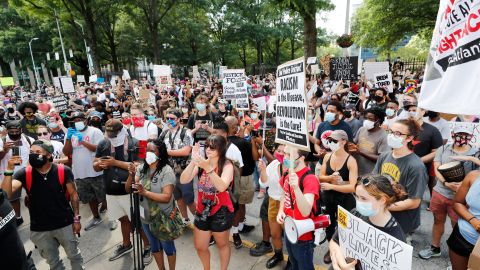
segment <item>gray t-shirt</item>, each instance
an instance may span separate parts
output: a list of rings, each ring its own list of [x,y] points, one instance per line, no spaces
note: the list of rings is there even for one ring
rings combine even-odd
[[[354,142],[358,145],[358,149],[369,154],[379,155],[391,149],[387,142],[387,135],[385,130],[379,129],[373,132],[369,132],[365,127],[361,127],[355,137]],[[357,161],[358,167],[358,175],[363,176],[372,172],[372,171],[375,166],[375,162],[370,160],[363,156],[359,154],[355,154],[354,156]]]
[[[428,177],[425,165],[416,154],[412,153],[406,156],[397,159],[392,156],[392,152],[388,150],[388,152],[381,154],[372,173],[379,174],[384,174],[389,176],[396,182],[402,185],[405,189],[410,199],[417,199],[422,197],[428,182]],[[393,212],[391,213],[399,223],[406,234],[411,232],[420,226],[420,207],[415,209]]]
[[[473,156],[477,153],[478,149],[472,147],[469,151],[461,153],[457,152],[453,150],[453,144],[447,144],[442,147],[438,148],[435,155],[434,162],[439,162],[441,166],[443,164],[454,161],[450,156],[458,156],[460,155]],[[435,184],[434,190],[445,197],[449,199],[454,199],[454,192],[437,179],[436,186]],[[478,168],[475,164],[469,161],[463,163],[465,174],[466,175],[471,171]]]
[[[162,170],[154,175],[151,180],[151,184],[150,188],[146,187],[150,192],[161,193],[162,188],[169,185],[176,185],[176,178],[173,169],[167,164]],[[174,198],[173,193],[170,200],[168,203],[161,203],[144,199],[140,201],[140,205],[145,210],[139,210],[145,214],[141,217],[142,223],[149,224],[151,220],[150,210],[149,206],[149,202],[153,202],[159,206],[160,210],[166,214],[170,214],[174,208]],[[151,171],[149,168],[144,176],[141,172],[143,165],[137,169],[136,176],[139,176],[142,183],[145,187],[146,177],[151,175]]]

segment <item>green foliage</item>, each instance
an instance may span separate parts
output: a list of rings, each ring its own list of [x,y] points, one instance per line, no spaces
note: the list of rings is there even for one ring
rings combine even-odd
[[[380,50],[389,50],[396,46],[400,40],[407,36],[412,36],[418,34],[425,36],[431,36],[435,24],[439,1],[427,0],[404,0],[400,1],[392,0],[364,0],[363,4],[357,11],[353,19],[352,26],[352,32],[355,38],[355,43],[363,47],[376,48]]]

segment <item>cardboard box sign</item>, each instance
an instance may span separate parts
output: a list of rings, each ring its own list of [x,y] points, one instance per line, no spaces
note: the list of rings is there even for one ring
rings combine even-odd
[[[467,270],[480,270],[480,238],[479,238],[469,258]]]

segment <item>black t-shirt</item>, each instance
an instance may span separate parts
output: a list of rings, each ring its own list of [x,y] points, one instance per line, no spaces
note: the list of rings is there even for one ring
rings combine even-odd
[[[437,128],[430,124],[424,122],[422,126],[422,130],[417,138],[414,143],[414,152],[418,157],[422,157],[429,154],[433,149],[437,149],[443,145],[443,140],[441,134]],[[428,168],[429,164],[426,164]]]
[[[65,196],[66,188],[66,183],[72,183],[74,178],[71,170],[68,166],[64,166],[64,183],[61,187],[58,175],[58,168],[56,164],[52,164],[51,170],[47,173],[47,181],[36,169],[32,169],[32,181],[29,194],[30,204],[29,210],[31,223],[30,230],[40,232],[45,231],[49,231],[65,227],[73,223],[73,211]],[[22,168],[14,174],[13,179],[19,180],[26,190],[26,169]]]
[[[228,139],[229,141],[238,147],[241,153],[244,165],[242,168],[242,172],[241,176],[248,176],[253,174],[255,166],[255,162],[253,158],[252,150],[252,146],[251,143],[242,138],[235,136],[229,136]]]
[[[32,120],[28,120],[25,118],[21,119],[20,122],[20,123],[22,127],[22,133],[26,135],[35,139],[35,140],[39,138],[38,137],[36,131],[39,125],[41,125],[46,126],[46,122],[44,120],[37,117],[36,117]]]
[[[200,121],[198,120],[204,121],[212,127],[213,125],[213,121],[218,118],[217,114],[211,112],[207,112],[207,114],[203,116],[198,115],[197,113],[193,114],[189,117],[187,127],[191,130],[195,128],[195,121]],[[194,142],[197,143],[198,141],[202,141],[207,139],[210,134],[209,132],[204,129],[200,128],[194,135]]]
[[[0,215],[1,219],[0,224],[0,252],[2,260],[2,269],[27,269],[27,259],[23,244],[17,230],[15,213],[7,197],[7,195],[4,191],[0,189]]]
[[[53,140],[60,142],[63,144],[65,140],[65,133],[61,128],[59,131],[55,132],[52,131],[52,135],[51,135],[50,139]]]

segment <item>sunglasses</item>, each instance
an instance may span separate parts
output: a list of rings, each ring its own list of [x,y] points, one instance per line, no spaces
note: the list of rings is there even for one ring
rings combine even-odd
[[[329,136],[326,140],[330,143],[334,142],[332,143],[338,143],[339,140],[336,140],[330,137]]]
[[[360,179],[356,180],[364,186],[366,186],[371,185],[369,184],[373,181],[368,177],[363,177],[365,178],[358,178]]]
[[[34,114],[35,113],[29,112],[25,112],[25,115],[30,116]]]
[[[50,133],[46,132],[40,133],[42,132],[38,133],[37,132],[37,136],[43,136],[41,135],[46,136]]]
[[[212,150],[216,150],[217,146],[215,144],[205,143],[205,149],[208,148],[210,148]]]
[[[177,118],[175,117],[166,117],[166,120],[177,120]]]
[[[387,134],[392,134],[397,137],[404,136],[411,136],[408,134],[404,134],[398,131],[395,131],[388,129],[386,131]]]

